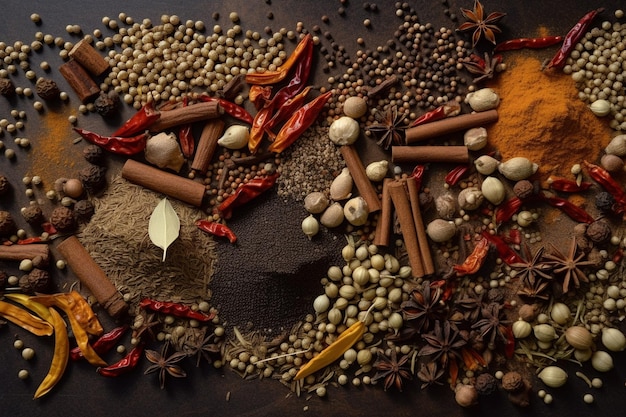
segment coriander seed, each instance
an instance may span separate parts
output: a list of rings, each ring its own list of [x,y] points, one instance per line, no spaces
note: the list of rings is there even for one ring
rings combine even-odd
[[[23,359],[27,360],[31,360],[34,358],[35,354],[35,353],[34,349],[30,348],[24,348],[22,351],[22,355]]]

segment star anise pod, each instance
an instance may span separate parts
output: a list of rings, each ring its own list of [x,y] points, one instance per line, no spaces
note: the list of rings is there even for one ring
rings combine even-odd
[[[584,266],[594,265],[592,261],[582,261],[586,254],[582,253],[577,256],[577,244],[575,236],[572,240],[567,254],[564,254],[552,244],[552,253],[545,254],[544,258],[548,260],[549,264],[553,266],[553,271],[554,273],[563,275],[563,293],[567,293],[569,289],[570,281],[573,281],[576,288],[580,287],[580,282],[588,282],[588,279],[586,275],[580,268]]]
[[[157,319],[155,313],[148,313],[142,308],[140,312],[135,319],[136,326],[133,330],[133,338],[140,339],[144,333],[148,334],[152,340],[156,340],[156,335],[153,328],[156,327],[160,327],[162,323]]]
[[[459,26],[458,31],[473,31],[472,38],[472,47],[475,47],[476,45],[482,37],[494,44],[496,44],[495,33],[501,33],[500,29],[496,24],[507,14],[502,12],[493,12],[485,17],[483,5],[477,0],[475,0],[473,10],[461,8],[461,11],[463,15],[468,21]]]
[[[501,55],[492,56],[485,52],[484,59],[475,54],[471,54],[468,60],[464,61],[463,65],[467,71],[478,76],[472,80],[475,84],[485,79],[492,79],[498,69],[498,67],[502,61]]]
[[[531,284],[535,281],[541,278],[548,279],[548,280],[553,279],[549,273],[552,269],[551,265],[543,260],[543,256],[545,249],[544,247],[540,247],[533,255],[528,245],[524,245],[524,257],[523,262],[518,262],[510,264],[511,268],[516,271],[516,276],[521,280]]]
[[[446,310],[446,305],[440,302],[444,291],[439,287],[432,287],[429,281],[422,282],[422,289],[416,289],[412,291],[411,298],[402,304],[401,308],[405,319],[409,325],[418,331],[427,331],[433,321],[440,318]]]
[[[177,352],[167,357],[167,351],[169,347],[169,343],[165,343],[160,353],[153,350],[146,350],[145,353],[146,358],[153,364],[146,369],[144,373],[146,375],[151,373],[158,372],[158,375],[161,389],[164,389],[165,385],[165,378],[167,374],[177,378],[186,377],[186,372],[177,364],[188,355],[184,352]]]
[[[204,359],[210,364],[212,361],[211,355],[220,352],[220,345],[215,342],[215,334],[212,332],[206,337],[206,330],[196,333],[188,331],[190,335],[183,343],[183,351],[189,356],[196,356],[196,367],[199,367],[201,360]]]
[[[439,360],[444,368],[446,368],[450,357],[454,356],[462,360],[460,349],[468,343],[461,335],[458,329],[448,321],[444,321],[443,325],[437,320],[433,333],[428,333],[421,335],[427,344],[421,348],[418,354],[421,356],[431,356],[432,361]]]
[[[391,145],[405,145],[405,138],[404,131],[407,127],[405,123],[406,115],[405,113],[399,113],[396,106],[390,108],[384,113],[377,113],[377,123],[369,126],[368,130],[372,132],[379,138],[377,144],[387,151]]]
[[[501,318],[501,312],[502,305],[498,303],[490,303],[481,310],[482,319],[474,323],[471,327],[473,329],[477,329],[483,341],[488,342],[491,347],[495,347],[495,342],[497,337],[506,343],[507,341],[506,331],[505,327],[509,322]]]
[[[434,384],[440,385],[444,384],[440,380],[444,373],[444,370],[438,367],[437,362],[431,361],[425,364],[422,362],[421,367],[417,374],[418,378],[423,382],[421,386],[422,389]]]
[[[377,372],[371,381],[377,381],[384,378],[384,389],[385,391],[394,385],[399,391],[402,391],[403,380],[411,380],[412,378],[410,370],[405,364],[409,361],[409,355],[404,355],[398,361],[395,349],[392,348],[390,356],[385,355],[383,350],[379,348],[377,355],[377,359],[373,365]]]

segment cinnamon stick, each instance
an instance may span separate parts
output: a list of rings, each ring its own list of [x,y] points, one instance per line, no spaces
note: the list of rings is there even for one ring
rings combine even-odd
[[[161,110],[159,119],[149,127],[150,131],[155,132],[159,132],[178,125],[216,118],[221,116],[224,111],[217,101],[213,101],[209,102],[201,102],[182,107],[175,108],[171,110]]]
[[[367,176],[365,170],[365,168],[356,150],[353,145],[345,145],[340,147],[340,151],[344,159],[361,197],[363,197],[367,204],[370,213],[378,211],[381,209],[381,203],[376,190],[374,186]]]
[[[419,190],[416,183],[413,179],[409,178],[406,182],[409,195],[409,199],[413,217],[422,261],[425,275],[430,275],[434,274],[435,270],[428,239],[420,207],[419,198]]]
[[[86,103],[100,93],[100,88],[81,65],[77,61],[72,59],[59,67],[59,71],[77,95],[82,103]]]
[[[206,173],[209,167],[217,146],[217,142],[224,130],[224,122],[218,118],[207,122],[203,128],[199,139],[198,144],[191,167],[194,170],[202,173]]]
[[[420,278],[424,276],[424,268],[422,262],[413,216],[410,205],[404,185],[402,181],[393,181],[389,186],[389,191],[400,225],[410,264],[412,271],[413,277]]]
[[[187,203],[197,207],[201,207],[205,193],[205,187],[202,183],[198,182],[172,174],[134,160],[128,159],[122,168],[122,177],[131,182],[157,192],[159,192],[173,198]]]
[[[432,122],[406,129],[405,134],[406,142],[409,144],[460,131],[483,125],[492,123],[498,121],[498,115],[497,110],[489,110],[487,111],[474,113],[450,117],[437,121]]]
[[[36,257],[40,256],[44,264],[49,263],[49,246],[46,244],[37,244],[33,243],[33,244],[22,245],[16,244],[10,246],[0,245],[0,260],[19,261],[26,259],[32,260]]]
[[[69,51],[68,55],[79,63],[90,73],[95,76],[100,76],[111,68],[110,67],[106,60],[99,53],[86,39],[82,39]]]
[[[96,262],[95,262],[86,249],[75,236],[70,236],[58,245],[57,248],[81,283],[84,284],[102,306],[112,317],[117,318],[128,311],[128,304],[124,301],[122,296]]]
[[[393,180],[387,177],[383,182],[381,210],[378,217],[373,244],[377,246],[388,246],[389,244],[391,232],[392,210],[392,204],[389,192],[389,185]]]
[[[469,163],[469,152],[466,146],[420,146],[392,146],[392,162],[397,163],[414,163],[418,164],[434,162],[459,163]]]

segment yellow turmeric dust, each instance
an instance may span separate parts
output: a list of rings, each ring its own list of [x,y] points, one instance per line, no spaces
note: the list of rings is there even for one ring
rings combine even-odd
[[[537,58],[518,54],[507,59],[507,70],[501,73],[490,86],[499,94],[501,100],[498,110],[500,120],[488,127],[489,144],[500,152],[503,160],[518,156],[525,157],[539,165],[539,180],[544,181],[551,175],[571,177],[571,166],[584,160],[597,161],[601,152],[611,139],[611,130],[605,121],[596,117],[578,97],[575,85],[571,77],[559,71],[541,71],[541,63]]]
[[[33,146],[29,153],[31,174],[42,176],[44,182],[50,185],[58,178],[76,176],[71,170],[77,161],[81,159],[82,147],[72,143],[77,136],[67,118],[72,114],[72,110],[67,106],[63,106],[56,109],[47,111],[40,118],[38,127],[32,138]]]

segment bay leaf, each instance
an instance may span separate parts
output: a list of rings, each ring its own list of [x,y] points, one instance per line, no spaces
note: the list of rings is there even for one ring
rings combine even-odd
[[[148,232],[151,240],[156,246],[163,249],[163,263],[166,258],[167,248],[178,238],[180,230],[180,220],[172,205],[167,198],[163,198],[156,206],[151,215],[149,222],[149,228]]]

